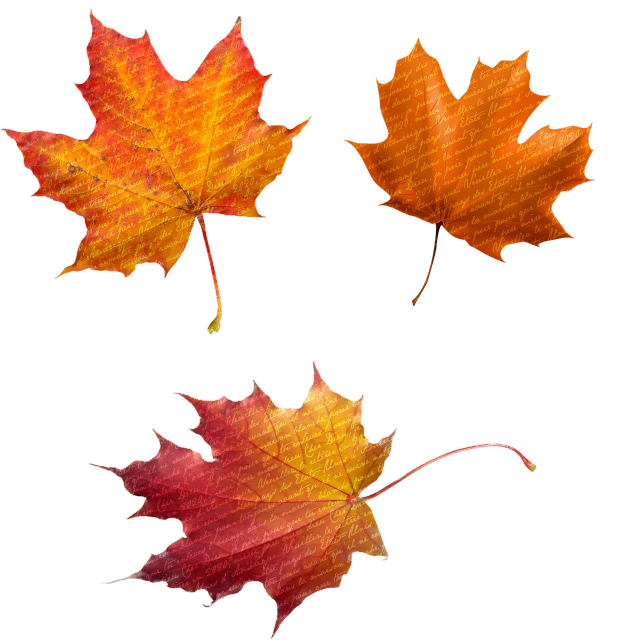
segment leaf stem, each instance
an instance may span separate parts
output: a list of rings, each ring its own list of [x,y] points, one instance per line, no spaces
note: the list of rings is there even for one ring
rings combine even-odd
[[[471,446],[451,451],[445,454],[439,456],[417,467],[403,476],[375,493],[361,498],[364,502],[378,496],[397,484],[423,468],[437,461],[460,452],[476,449],[490,447],[500,447],[508,449],[515,452],[521,459],[527,468],[532,472],[536,470],[536,465],[531,462],[518,450],[508,445],[492,443],[493,444],[483,444]]]
[[[413,299],[412,304],[415,306],[417,302],[425,288],[429,280],[429,278],[433,265],[436,253],[438,237],[440,229],[443,223],[441,221],[436,223],[435,237],[432,257],[428,273],[425,281],[420,291],[417,296]]]
[[[213,321],[209,324],[208,329],[209,333],[211,333],[219,331],[220,327],[222,311],[221,306],[221,300],[219,288],[208,240],[204,219],[201,213],[197,215],[197,216],[202,232],[210,265],[212,275],[215,288],[217,304],[217,314]]]

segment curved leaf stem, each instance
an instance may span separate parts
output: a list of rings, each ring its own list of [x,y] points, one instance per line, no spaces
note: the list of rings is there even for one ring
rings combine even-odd
[[[222,311],[221,306],[221,300],[219,288],[208,240],[204,219],[201,213],[196,216],[202,230],[204,240],[209,261],[214,284],[215,288],[217,304],[217,314],[213,321],[209,324],[208,329],[209,333],[211,333],[219,331],[220,327]]]
[[[470,450],[489,447],[500,447],[508,449],[515,452],[521,459],[527,468],[532,472],[536,470],[536,465],[531,462],[518,450],[508,445],[502,444],[492,443],[490,444],[483,444],[471,446],[451,451],[445,454],[439,456],[417,467],[400,478],[386,486],[380,490],[370,495],[361,498],[361,500],[366,501],[378,496],[397,484],[423,468],[437,461],[457,453]]]
[[[436,225],[435,237],[432,257],[428,273],[425,282],[417,296],[413,299],[412,304],[415,306],[417,302],[425,288],[429,280],[429,278],[433,265],[436,253],[437,248],[437,244],[439,232],[443,222],[437,222]]]

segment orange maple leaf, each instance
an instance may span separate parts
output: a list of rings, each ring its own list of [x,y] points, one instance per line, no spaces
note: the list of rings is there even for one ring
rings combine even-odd
[[[87,48],[90,65],[90,77],[78,86],[96,119],[96,127],[87,140],[77,140],[64,135],[37,131],[28,133],[6,132],[17,142],[27,166],[39,180],[40,188],[34,195],[51,197],[85,218],[87,232],[78,249],[76,261],[61,273],[86,269],[119,271],[128,277],[139,263],[154,262],[162,266],[166,275],[183,252],[196,218],[201,224],[216,290],[218,312],[208,331],[218,331],[221,318],[220,295],[202,214],[206,212],[260,218],[254,202],[262,190],[280,174],[295,137],[307,122],[290,129],[267,125],[257,113],[267,77],[259,74],[241,36],[239,18],[228,36],[212,49],[194,75],[187,81],[176,80],[165,70],[146,33],[140,38],[130,39],[103,25],[91,14],[92,36]]]
[[[379,478],[391,449],[393,434],[372,445],[367,441],[361,421],[361,399],[354,402],[335,394],[323,381],[314,366],[314,382],[307,397],[300,409],[279,409],[256,385],[251,395],[238,403],[225,398],[215,401],[202,401],[184,396],[195,408],[201,420],[195,431],[212,448],[213,462],[204,461],[198,453],[179,447],[158,435],[161,450],[150,462],[135,462],[124,469],[102,467],[121,477],[128,492],[147,499],[135,516],[149,516],[161,519],[178,518],[186,535],[158,555],[152,555],[140,571],[128,577],[153,582],[165,581],[169,587],[193,592],[204,588],[214,601],[239,591],[249,581],[260,581],[278,606],[274,633],[286,617],[307,597],[322,589],[339,587],[342,577],[349,571],[354,551],[376,556],[387,555],[375,518],[366,502],[435,461],[464,450],[496,446],[514,450],[532,472],[536,467],[514,448],[499,444],[475,445],[446,454],[421,465],[375,493],[364,497],[360,493]]]
[[[534,94],[529,88],[529,73],[526,67],[526,53],[512,61],[502,61],[492,68],[478,62],[473,72],[468,91],[458,100],[451,94],[437,61],[426,53],[418,41],[410,54],[398,61],[393,79],[385,84],[378,83],[381,110],[388,129],[388,137],[380,143],[350,143],[357,149],[374,181],[391,196],[384,204],[436,225],[436,235],[430,273],[440,227],[491,257],[501,260],[501,250],[510,243],[525,242],[538,246],[541,242],[569,236],[552,213],[552,204],[560,193],[588,181],[583,172],[591,151],[588,142],[590,128],[568,127],[557,129],[544,127],[520,145],[518,137],[527,119],[546,97]]]

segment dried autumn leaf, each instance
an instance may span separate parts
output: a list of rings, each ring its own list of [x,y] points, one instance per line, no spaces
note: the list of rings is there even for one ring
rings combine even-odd
[[[588,142],[590,128],[568,127],[557,129],[545,127],[519,145],[518,137],[528,117],[546,99],[529,90],[529,73],[526,67],[526,53],[512,61],[502,61],[492,68],[478,62],[473,72],[468,91],[458,100],[451,94],[437,61],[426,53],[418,41],[410,54],[398,61],[393,79],[385,84],[378,83],[381,110],[388,129],[388,137],[378,144],[353,143],[375,182],[391,196],[384,204],[436,225],[436,245],[440,227],[491,257],[501,260],[501,250],[510,243],[525,242],[538,246],[541,242],[569,236],[552,213],[552,204],[560,193],[588,181],[583,172],[591,151]]]
[[[169,587],[193,591],[206,588],[213,601],[239,591],[248,581],[260,581],[279,607],[275,629],[306,597],[322,589],[337,587],[350,567],[352,553],[357,551],[373,555],[387,555],[371,510],[359,497],[360,492],[378,478],[391,449],[392,435],[373,445],[366,440],[360,420],[361,401],[352,402],[332,392],[315,372],[313,385],[301,409],[279,409],[257,386],[249,397],[236,403],[225,398],[207,403],[184,396],[195,408],[201,419],[195,431],[210,445],[215,461],[207,462],[198,454],[175,445],[160,436],[160,452],[149,462],[135,462],[123,470],[109,469],[122,478],[128,491],[147,500],[135,516],[181,519],[186,536],[157,556],[152,556],[140,571],[129,577],[155,582],[165,581]]]
[[[118,271],[128,277],[139,263],[158,262],[167,274],[183,252],[196,218],[202,227],[216,290],[219,311],[209,330],[218,331],[221,315],[220,296],[202,214],[206,212],[260,218],[255,205],[256,196],[281,173],[293,141],[306,122],[290,130],[282,126],[268,126],[257,113],[268,76],[260,75],[241,37],[239,18],[228,36],[212,49],[193,76],[187,81],[176,80],[165,70],[146,33],[140,38],[128,38],[103,25],[91,14],[92,36],[87,48],[90,65],[90,77],[78,86],[96,119],[96,127],[87,140],[77,140],[61,134],[36,131],[28,133],[6,132],[17,142],[27,166],[39,180],[40,188],[34,195],[51,197],[84,218],[88,230],[78,249],[77,258],[63,273],[88,269]]]
[[[260,581],[277,604],[275,632],[286,617],[308,596],[323,589],[339,587],[342,577],[349,571],[353,552],[387,556],[374,516],[366,502],[437,460],[465,450],[488,447],[513,449],[532,472],[536,467],[519,452],[508,445],[488,444],[460,449],[430,460],[373,494],[362,497],[360,492],[379,478],[390,451],[393,434],[372,445],[366,438],[360,421],[362,400],[352,402],[331,391],[314,368],[314,384],[300,409],[280,409],[256,386],[250,397],[238,402],[228,400],[202,401],[185,396],[200,416],[200,424],[194,431],[211,446],[214,462],[207,462],[197,453],[180,447],[159,436],[160,452],[149,462],[134,462],[123,470],[101,466],[121,477],[129,493],[147,498],[141,509],[131,517],[150,516],[161,519],[178,518],[186,535],[158,555],[152,555],[140,571],[128,577],[153,582],[165,581],[170,588],[181,588],[189,592],[205,589],[214,601],[239,591],[249,581]]]

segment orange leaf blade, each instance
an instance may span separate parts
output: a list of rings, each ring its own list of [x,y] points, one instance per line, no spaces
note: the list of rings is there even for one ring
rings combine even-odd
[[[529,73],[526,67],[526,53],[512,61],[503,61],[492,68],[478,62],[473,72],[468,91],[458,100],[450,93],[438,62],[426,53],[418,41],[412,52],[398,61],[394,78],[388,83],[378,85],[382,113],[388,128],[388,137],[378,144],[353,143],[376,183],[391,195],[386,205],[434,224],[440,222],[450,233],[491,257],[499,259],[503,248],[512,243],[527,242],[536,246],[545,241],[569,236],[552,213],[552,205],[559,194],[587,181],[584,172],[591,151],[588,141],[589,128],[569,127],[555,130],[545,127],[519,145],[518,137],[527,119],[545,98],[529,90]]]

